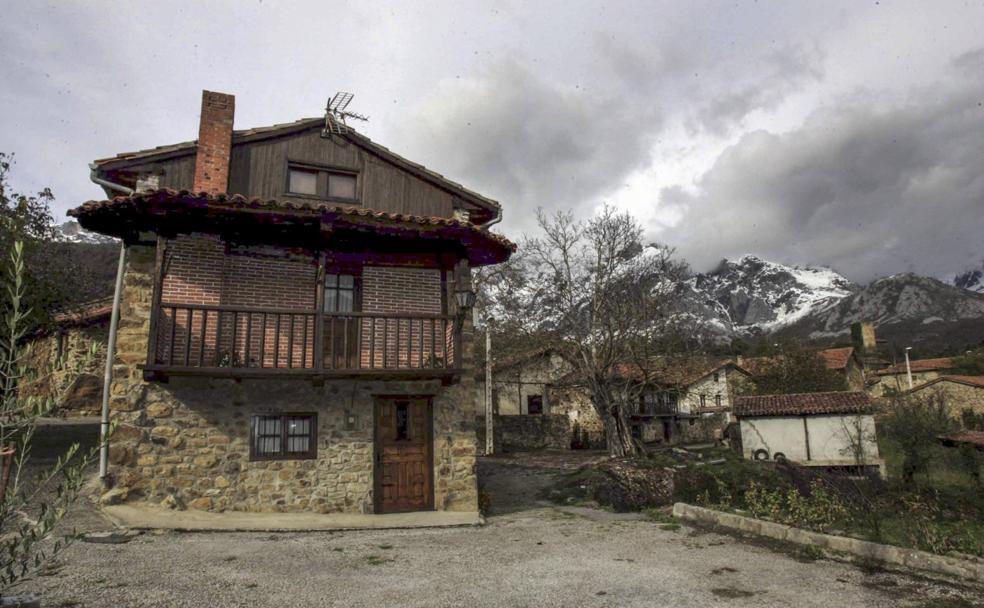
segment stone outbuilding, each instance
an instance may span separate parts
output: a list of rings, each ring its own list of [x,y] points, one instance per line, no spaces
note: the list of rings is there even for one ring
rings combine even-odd
[[[954,418],[960,419],[968,412],[984,420],[984,376],[954,375],[943,375],[919,385],[902,394],[917,397],[938,397],[942,399]]]
[[[53,315],[50,325],[33,335],[27,342],[26,363],[30,369],[41,370],[43,375],[39,381],[30,385],[23,395],[51,398],[56,401],[55,414],[66,417],[86,417],[99,415],[101,408],[104,370],[112,301],[111,297],[83,304],[71,310]]]

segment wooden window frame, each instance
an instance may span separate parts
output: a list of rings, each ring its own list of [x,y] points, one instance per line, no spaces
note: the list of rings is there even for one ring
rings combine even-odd
[[[262,412],[250,415],[249,440],[249,461],[256,461],[312,460],[317,458],[318,426],[318,417],[316,412]],[[281,452],[273,454],[257,454],[256,449],[255,420],[262,417],[278,417],[281,423],[280,436],[280,446]],[[311,430],[309,434],[309,448],[307,452],[302,452],[289,453],[285,451],[289,435],[287,431],[287,418],[310,417]]]
[[[700,401],[700,407],[702,408],[706,407],[706,399],[707,395],[703,393],[699,395]]]
[[[340,289],[337,284],[333,288],[328,286],[327,277],[331,275],[335,276],[348,275],[353,276],[353,285],[352,289],[353,301],[353,310],[350,312],[362,312],[363,282],[361,268],[357,267],[334,266],[326,262],[324,275],[325,279],[321,287],[323,293],[322,300],[322,310],[326,313],[345,313],[337,310],[337,293]],[[336,294],[335,310],[327,310],[328,300],[327,296],[330,289]]]
[[[284,192],[285,196],[315,200],[336,202],[344,204],[361,205],[360,191],[361,181],[359,172],[351,169],[288,159],[286,163],[284,182]],[[316,194],[298,193],[290,191],[290,174],[293,169],[305,171],[312,171],[317,173]],[[355,178],[355,193],[353,199],[328,196],[329,188],[328,182],[332,174]]]

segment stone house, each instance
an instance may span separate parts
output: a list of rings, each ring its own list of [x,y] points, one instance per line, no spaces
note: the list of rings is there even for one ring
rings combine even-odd
[[[869,384],[868,391],[872,397],[883,397],[894,392],[900,392],[908,390],[908,372],[904,361],[875,371],[873,378],[878,380]],[[909,364],[914,388],[945,375],[947,371],[954,368],[953,360],[947,356],[941,358],[919,359],[910,360]]]
[[[514,415],[534,415],[551,413],[550,387],[573,370],[572,366],[561,352],[554,348],[541,348],[501,359],[493,363],[491,371],[492,379],[492,408],[494,414],[507,416]],[[485,415],[485,370],[478,370],[476,377],[479,406],[478,414]]]
[[[884,475],[884,464],[879,455],[872,407],[868,396],[861,391],[742,396],[735,399],[734,414],[739,423],[742,451],[745,458],[756,460],[788,460],[802,466],[836,468],[860,466],[877,469]]]
[[[119,155],[93,162],[93,178],[112,198],[88,202],[69,212],[85,229],[121,238],[127,246],[110,402],[115,429],[109,441],[107,482],[115,498],[147,504],[180,501],[197,510],[380,513],[428,510],[477,512],[474,374],[470,268],[506,261],[516,247],[487,228],[502,216],[499,204],[398,155],[351,129],[327,129],[323,118],[234,132],[234,97],[204,91],[198,140]]]
[[[816,353],[823,361],[826,368],[843,375],[846,387],[852,391],[865,390],[866,382],[865,362],[856,347],[838,347],[820,350]],[[781,365],[783,358],[780,354],[776,356],[754,357],[738,357],[736,361],[754,376],[758,375],[775,366]]]
[[[23,394],[28,397],[54,398],[58,404],[55,413],[62,416],[95,416],[100,413],[106,352],[111,309],[111,297],[81,305],[73,310],[52,315],[51,324],[28,339],[24,363],[31,369],[42,371],[43,375],[39,381],[31,384]]]
[[[742,393],[751,381],[751,374],[731,359],[705,364],[676,365],[668,368],[654,370],[650,375],[650,381],[641,394],[638,410],[631,418],[636,436],[645,442],[660,442],[669,444],[716,441],[723,439],[725,429],[731,421],[731,412],[735,395]]]
[[[944,375],[923,383],[903,393],[914,397],[935,396],[944,398],[947,407],[955,418],[962,418],[965,412],[970,412],[980,417],[984,417],[984,376]]]

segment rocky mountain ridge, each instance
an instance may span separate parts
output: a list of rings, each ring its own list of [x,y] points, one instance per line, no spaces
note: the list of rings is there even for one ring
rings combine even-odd
[[[856,284],[829,268],[814,266],[788,266],[748,255],[734,261],[724,260],[713,271],[695,275],[682,286],[680,295],[685,310],[702,321],[709,333],[720,341],[776,334],[829,341],[846,338],[852,322],[870,321],[880,328],[879,337],[897,336],[906,340],[964,341],[969,344],[984,341],[984,294],[975,290],[973,281],[951,285],[932,278],[906,273],[884,277],[864,286]]]

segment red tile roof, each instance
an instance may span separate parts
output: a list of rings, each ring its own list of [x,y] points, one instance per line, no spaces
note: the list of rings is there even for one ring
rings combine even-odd
[[[346,206],[320,201],[298,201],[252,198],[239,195],[196,193],[185,190],[162,189],[139,192],[106,200],[92,200],[68,211],[68,215],[77,218],[83,227],[98,232],[120,236],[117,232],[123,230],[123,219],[130,220],[157,221],[161,218],[176,211],[186,211],[203,213],[214,210],[247,213],[261,211],[294,215],[321,216],[324,222],[366,228],[389,227],[408,236],[412,233],[433,232],[436,236],[459,241],[466,245],[473,243],[496,251],[493,257],[503,260],[516,250],[516,245],[506,238],[468,222],[452,218],[409,215],[379,211],[357,206]]]
[[[954,367],[953,359],[946,357],[942,358],[918,359],[909,361],[912,373],[943,370]],[[875,373],[879,375],[886,375],[907,374],[906,364],[904,362],[882,369],[876,371]]]
[[[827,369],[836,370],[845,370],[854,352],[854,347],[838,347],[818,351],[818,354],[823,360]],[[744,358],[741,365],[756,376],[766,372],[772,367],[780,364],[783,359],[781,355],[767,357],[756,357]]]
[[[952,446],[962,444],[975,446],[979,449],[984,450],[984,431],[964,430],[959,431],[959,432],[938,436],[938,440],[945,445]]]
[[[737,417],[840,414],[866,413],[871,410],[870,400],[864,392],[839,391],[831,392],[747,396],[735,397],[734,412]]]
[[[927,382],[918,385],[904,392],[908,393],[912,393],[937,384],[943,382],[951,382],[984,389],[984,376],[947,375],[944,375]]]
[[[83,304],[74,309],[60,312],[53,315],[52,320],[56,325],[64,326],[81,325],[86,325],[97,322],[104,319],[108,320],[112,311],[112,297],[107,297],[102,299]]]
[[[833,370],[842,370],[846,368],[854,352],[854,347],[843,347],[841,348],[832,348],[819,351],[819,355],[823,358],[827,368]]]

